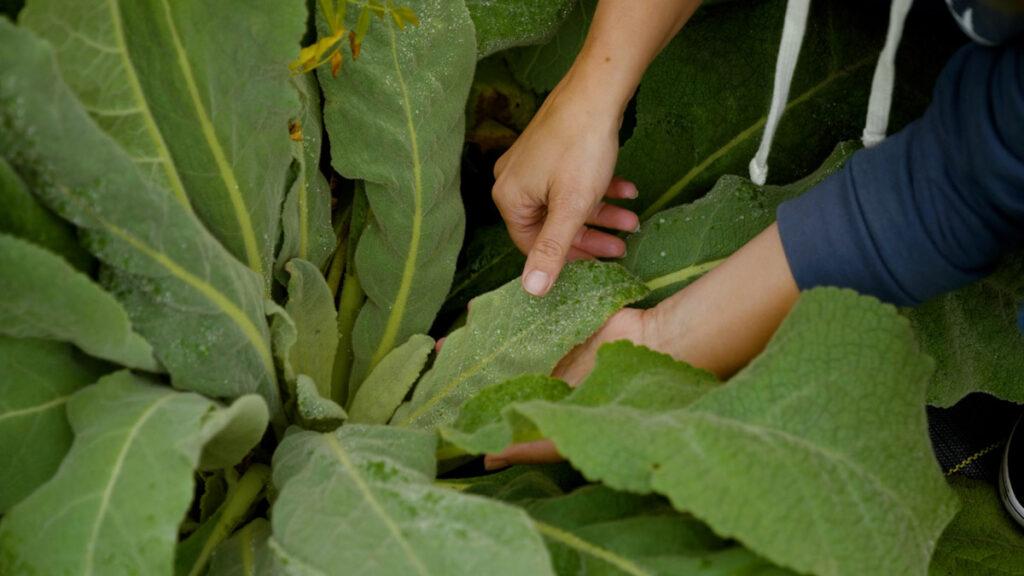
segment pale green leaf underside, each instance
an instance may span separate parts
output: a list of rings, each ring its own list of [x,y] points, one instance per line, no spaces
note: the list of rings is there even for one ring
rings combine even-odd
[[[413,335],[407,342],[395,349],[378,364],[359,388],[351,404],[349,412],[351,422],[363,424],[385,424],[389,420],[408,392],[419,377],[435,344],[433,339],[425,335]]]
[[[624,267],[646,283],[652,292],[640,305],[650,306],[673,294],[698,278],[733,253],[775,221],[776,208],[783,202],[802,194],[842,167],[859,145],[854,143],[841,143],[815,172],[789,185],[758,187],[747,179],[736,176],[723,176],[705,196],[691,203],[661,211],[642,224],[639,231],[627,237],[627,255],[620,261]]]
[[[49,46],[5,22],[0,22],[0,120],[6,129],[0,132],[0,148],[12,151],[12,165],[48,206],[81,228],[89,249],[106,264],[104,285],[123,303],[136,330],[152,344],[161,363],[169,370],[175,386],[219,397],[233,397],[257,391],[265,397],[273,415],[281,414],[266,322],[263,317],[261,278],[234,259],[172,194],[144,180],[128,153],[98,127],[62,81]]]
[[[603,347],[594,371],[569,398],[559,403],[530,402],[514,405],[515,412],[531,420],[586,477],[632,492],[656,492],[667,495],[677,509],[693,512],[719,534],[735,538],[768,559],[798,571],[825,574],[925,574],[936,540],[955,510],[955,503],[931,454],[923,407],[931,361],[919,352],[905,321],[890,307],[848,291],[819,289],[806,293],[759,357],[725,385],[717,388],[713,376],[693,369],[687,374],[662,366],[664,356],[622,344]]]
[[[961,501],[961,510],[947,528],[939,542],[928,573],[932,576],[952,576],[969,574],[973,576],[1015,576],[1024,575],[1024,531],[1011,519],[1000,500],[998,489],[995,485],[983,481],[954,476],[950,481]]]
[[[199,461],[205,437],[204,417],[218,409],[215,403],[196,394],[179,392],[152,384],[128,372],[118,372],[77,393],[67,405],[68,417],[75,434],[74,444],[54,478],[9,512],[0,523],[0,574],[72,574],[87,575],[132,574],[170,575],[179,524],[193,497],[192,474]]]
[[[551,36],[576,4],[576,0],[466,0],[466,5],[471,15],[476,32],[478,57],[483,58],[493,53],[513,47],[535,44]]]
[[[0,336],[0,418],[0,514],[4,513],[51,477],[71,445],[73,435],[65,414],[66,403],[77,390],[95,381],[106,371],[106,367],[76,351],[71,345],[57,342],[31,339],[17,339]]]
[[[90,355],[130,367],[156,372],[162,369],[153,356],[153,349],[146,340],[133,331],[128,315],[116,299],[57,255],[26,241],[0,234],[0,287],[5,295],[0,302],[0,334],[21,338],[41,338],[71,343]]]
[[[420,25],[399,31],[390,18],[375,20],[356,61],[344,66],[336,79],[323,67],[319,75],[325,98],[325,124],[331,140],[333,166],[345,177],[364,181],[373,217],[359,241],[355,259],[361,284],[368,298],[359,315],[353,334],[354,363],[349,387],[357,387],[383,357],[414,334],[427,332],[449,289],[464,229],[464,215],[459,189],[459,171],[465,123],[464,107],[476,60],[473,27],[464,3],[447,0],[419,0],[405,3],[417,14]]]
[[[273,508],[273,541],[283,560],[297,574],[331,574],[344,565],[346,574],[379,576],[398,575],[551,574],[543,544],[524,513],[502,503],[433,486],[435,434],[380,426],[350,425],[330,434],[299,432],[288,436],[274,456],[274,482],[280,492]],[[332,534],[332,545],[322,546],[321,535]]]
[[[449,335],[433,367],[420,381],[410,402],[400,408],[391,422],[399,425],[423,428],[445,425],[454,421],[462,404],[480,390],[522,374],[548,374],[562,356],[597,330],[613,312],[646,294],[646,288],[620,266],[592,261],[579,261],[567,264],[550,293],[541,299],[528,295],[515,280],[496,290],[475,299],[466,326]]]
[[[203,2],[191,0],[153,0],[141,1],[89,0],[69,4],[55,0],[32,0],[19,20],[55,45],[61,72],[72,91],[103,131],[127,151],[143,179],[196,211],[221,243],[263,277],[268,288],[274,247],[277,241],[286,174],[291,159],[287,124],[299,106],[286,69],[304,32],[305,12],[302,2]]]

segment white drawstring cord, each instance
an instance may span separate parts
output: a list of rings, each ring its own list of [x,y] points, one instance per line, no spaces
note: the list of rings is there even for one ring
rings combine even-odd
[[[895,57],[901,38],[906,18],[912,4],[912,0],[892,0],[889,23],[886,40],[875,69],[869,100],[866,122],[862,136],[862,142],[865,147],[871,147],[885,139],[891,106],[895,72]]]
[[[777,126],[787,103],[790,86],[805,32],[810,0],[788,0],[779,54],[777,59],[772,101],[759,149],[749,165],[750,176],[752,181],[759,186],[765,183],[768,169],[767,159]]]

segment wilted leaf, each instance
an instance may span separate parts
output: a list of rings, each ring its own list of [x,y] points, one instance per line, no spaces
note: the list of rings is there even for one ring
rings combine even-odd
[[[577,0],[465,0],[476,30],[478,58],[483,58],[491,54],[516,46],[522,46],[542,42],[552,34],[574,6]]]
[[[50,41],[56,47],[59,70],[73,93],[100,127],[130,156],[146,183],[174,197],[183,205],[190,205],[217,239],[235,256],[262,276],[264,289],[269,290],[274,249],[280,230],[280,211],[290,160],[287,125],[299,106],[286,68],[305,29],[306,14],[303,2],[205,2],[201,0],[86,1],[33,0],[18,21]]]
[[[117,301],[91,280],[55,254],[23,240],[0,234],[0,290],[3,294],[0,304],[0,334],[22,338],[42,338],[72,343],[90,355],[132,367],[155,372],[162,369],[153,356],[153,349],[145,339],[133,331],[127,313]]]
[[[284,565],[296,574],[331,573],[343,565],[346,574],[380,576],[418,574],[468,575],[484,573],[496,575],[551,574],[543,545],[524,512],[502,503],[433,486],[435,434],[380,426],[348,425],[331,434],[300,432],[289,435],[274,455],[274,482],[280,492],[272,510],[274,547]],[[333,534],[331,546],[323,546],[320,535]]]
[[[17,339],[0,336],[0,418],[0,514],[4,513],[51,477],[71,445],[73,435],[65,413],[66,403],[78,389],[92,383],[108,370],[106,366],[79,353],[70,345],[45,340]]]
[[[302,125],[300,142],[292,142],[292,155],[297,172],[294,183],[285,198],[282,214],[282,245],[277,255],[278,278],[282,280],[281,268],[295,257],[311,262],[318,270],[323,268],[335,245],[336,239],[331,223],[331,196],[328,182],[319,169],[323,129],[319,87],[315,75],[305,74],[291,79],[300,96],[301,109],[298,118]]]
[[[337,79],[321,72],[320,79],[325,97],[325,123],[331,140],[332,164],[346,178],[363,180],[372,210],[372,221],[361,236],[355,258],[361,283],[368,298],[360,313],[353,334],[354,362],[350,387],[356,387],[389,352],[414,334],[427,332],[448,291],[463,233],[464,217],[459,188],[459,168],[464,130],[464,105],[475,63],[475,46],[472,24],[463,3],[444,0],[422,0],[409,4],[422,21],[418,27],[399,32],[389,18],[376,23],[380,30],[366,37],[364,51],[356,65],[345,67]]]
[[[80,227],[88,242],[87,247],[106,264],[105,285],[125,306],[134,326],[153,346],[160,361],[168,370],[176,387],[200,391],[215,397],[236,397],[256,390],[263,395],[275,416],[281,412],[261,295],[263,283],[258,275],[235,260],[172,193],[144,180],[131,156],[95,124],[56,73],[57,66],[48,44],[0,19],[0,126],[0,149],[10,150],[12,165],[51,208]],[[280,128],[286,140],[285,125]]]
[[[4,208],[0,213],[0,232],[19,237],[45,248],[64,258],[74,267],[87,274],[93,266],[93,260],[90,254],[80,246],[73,227],[53,214],[34,198],[24,183],[4,158],[0,155],[0,203]]]
[[[462,404],[482,389],[521,374],[548,374],[563,355],[598,329],[613,312],[647,294],[644,286],[618,265],[589,261],[580,261],[567,264],[550,293],[541,299],[528,295],[515,280],[496,290],[475,299],[466,325],[449,335],[433,367],[420,381],[410,402],[400,408],[391,422],[399,425],[426,428],[449,424],[455,420]]]
[[[0,522],[0,574],[171,574],[178,525],[193,497],[192,476],[200,458],[204,438],[211,434],[204,425],[205,416],[218,409],[215,403],[196,394],[178,392],[162,386],[155,386],[128,372],[118,372],[77,393],[67,405],[68,417],[75,434],[75,441],[55,477],[15,507]]]
[[[925,351],[936,360],[937,367],[928,396],[929,404],[949,407],[971,392],[981,391],[1019,404],[1024,403],[1024,386],[1020,380],[1024,370],[1024,337],[1018,325],[1018,314],[1024,299],[1024,254],[1018,253],[1007,258],[993,275],[950,294],[935,298],[907,313]]]
[[[951,479],[951,484],[961,500],[961,509],[942,535],[937,547],[928,572],[929,576],[956,576],[960,575],[983,576],[1001,576],[1024,575],[1024,532],[1011,518],[1001,502],[998,489],[995,485],[954,475]]]
[[[506,57],[517,79],[538,92],[545,92],[553,89],[568,71],[582,47],[597,6],[597,0],[579,0],[566,4],[572,6],[571,10],[553,35],[544,43],[534,46],[515,48],[507,52]]]
[[[414,335],[405,343],[388,354],[370,374],[358,390],[350,407],[350,419],[351,423],[372,424],[386,424],[419,377],[435,344],[433,339],[425,335]]]
[[[726,258],[775,221],[776,208],[783,202],[798,196],[840,169],[858,147],[855,143],[842,143],[815,172],[789,185],[758,187],[748,180],[737,176],[723,176],[707,195],[691,203],[659,212],[642,224],[640,230],[627,238],[627,252],[620,264],[646,283],[653,292],[639,304],[644,307],[651,306],[680,290]]]

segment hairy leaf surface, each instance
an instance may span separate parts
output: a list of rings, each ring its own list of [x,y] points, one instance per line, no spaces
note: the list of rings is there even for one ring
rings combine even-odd
[[[95,381],[109,369],[102,364],[81,354],[68,344],[34,339],[17,339],[0,336],[0,418],[0,514],[4,513],[51,477],[70,447],[73,435],[65,413],[65,405],[77,390]]]
[[[31,193],[25,184],[5,159],[0,155],[0,204],[5,208],[0,213],[0,232],[23,238],[61,256],[77,269],[86,273],[92,268],[93,260],[90,254],[79,244],[73,227],[45,208]]]
[[[319,168],[322,144],[323,122],[320,101],[320,90],[315,76],[310,73],[293,77],[292,81],[299,93],[301,108],[297,120],[302,142],[292,142],[292,154],[297,172],[292,186],[286,196],[282,212],[282,245],[279,251],[276,265],[280,268],[296,257],[310,262],[319,269],[323,268],[335,245],[336,239],[331,223],[331,197],[329,184]],[[278,277],[282,276],[279,268]]]
[[[322,395],[312,379],[304,374],[299,374],[296,384],[296,408],[301,421],[306,428],[321,431],[329,431],[338,427],[347,417],[345,410],[331,399]]]
[[[285,308],[295,325],[296,341],[288,352],[291,368],[297,374],[306,374],[315,384],[319,395],[325,398],[331,398],[331,375],[338,344],[337,319],[333,295],[319,269],[310,262],[294,258],[286,267],[291,277],[288,283],[289,299]]]
[[[263,395],[275,416],[281,412],[262,300],[262,281],[258,275],[237,261],[210,235],[195,216],[169,192],[144,180],[131,156],[97,126],[59,76],[53,54],[46,43],[0,19],[0,149],[9,150],[12,165],[53,210],[77,225],[88,239],[88,248],[106,264],[105,285],[124,305],[136,329],[153,345],[158,358],[171,374],[173,385],[218,397],[235,397],[253,391]]]
[[[425,335],[414,335],[405,343],[389,353],[371,373],[357,392],[350,408],[351,422],[365,424],[386,424],[419,377],[435,344],[433,339]]]
[[[457,315],[463,313],[472,298],[500,287],[521,274],[526,258],[513,243],[503,223],[496,225],[477,229],[468,240],[466,250],[467,263],[456,272],[451,290],[441,310],[441,315]]]
[[[539,43],[549,37],[576,4],[576,0],[466,0],[466,5],[470,12],[476,30],[478,58],[483,58],[493,53],[513,47]]]
[[[539,92],[551,91],[568,71],[582,47],[596,10],[597,0],[579,0],[551,38],[542,44],[509,50],[506,57],[515,76],[519,81]]]
[[[1017,321],[1020,307],[1024,299],[1024,254],[1018,253],[1007,258],[999,269],[991,276],[952,293],[932,299],[907,313],[925,351],[936,360],[937,367],[928,396],[928,403],[939,406],[951,406],[971,392],[980,391],[1020,404],[1024,404],[1024,388],[1021,384],[1021,376],[1024,372],[1024,338]]]
[[[162,190],[196,213],[224,246],[263,277],[265,288],[269,288],[273,250],[279,234],[280,211],[290,159],[287,125],[299,106],[286,68],[304,31],[305,13],[303,2],[248,1],[154,0],[139,1],[87,0],[70,4],[57,0],[32,0],[19,18],[22,25],[32,29],[55,45],[62,77],[97,125],[129,155],[146,184]]]
[[[639,304],[644,307],[651,306],[685,287],[733,253],[775,221],[776,208],[783,202],[798,196],[840,169],[858,147],[854,142],[839,145],[815,172],[789,185],[758,187],[747,179],[736,176],[723,176],[707,195],[691,203],[659,212],[641,225],[641,230],[627,237],[627,253],[620,263],[649,286],[653,292]]]
[[[961,510],[947,528],[939,542],[928,573],[931,576],[950,576],[969,574],[973,576],[1007,576],[1024,574],[1024,534],[1019,526],[1012,520],[1003,506],[996,486],[983,481],[954,476],[950,481],[961,501]]]
[[[0,289],[5,294],[0,303],[0,334],[22,338],[41,338],[72,343],[90,355],[135,368],[156,372],[161,370],[153,355],[153,349],[146,340],[133,331],[127,313],[117,300],[61,258],[46,250],[23,240],[0,234]]]
[[[449,335],[433,367],[420,381],[411,400],[397,411],[392,422],[399,425],[426,428],[448,424],[454,421],[462,404],[482,389],[521,374],[549,373],[563,355],[598,329],[613,312],[643,296],[647,291],[637,280],[618,265],[589,261],[577,261],[567,265],[549,294],[542,299],[528,295],[515,280],[496,290],[475,299],[466,325]]]
[[[931,454],[923,405],[932,362],[918,350],[906,321],[891,307],[849,291],[818,289],[805,293],[760,357],[720,388],[711,374],[684,366],[673,370],[667,357],[622,343],[603,346],[594,371],[568,399],[558,403],[529,402],[512,406],[516,413],[531,420],[586,477],[631,492],[666,494],[677,509],[694,513],[719,534],[737,539],[766,558],[798,571],[825,574],[924,574],[939,535],[955,511],[955,502]]]
[[[273,508],[273,545],[291,574],[332,573],[344,565],[346,574],[380,576],[417,574],[421,575],[492,574],[500,575],[551,574],[543,544],[523,512],[502,503],[433,486],[435,434],[380,426],[349,425],[331,434],[293,433],[283,442],[274,457],[274,482],[280,492]],[[323,546],[320,537],[327,532],[333,535],[331,546]]]
[[[617,174],[636,183],[640,197],[629,204],[646,219],[663,208],[699,197],[724,174],[745,174],[758,145],[768,110],[786,1],[771,0],[763,2],[731,2],[701,8],[647,70],[637,97],[637,123],[631,137],[620,152]],[[769,160],[769,182],[790,182],[810,172],[827,156],[836,142],[860,137],[877,54],[883,43],[889,5],[822,2],[813,3],[786,110],[778,129]],[[919,115],[927,104],[938,71],[962,40],[952,40],[948,18],[933,21],[910,18],[900,46],[897,83],[889,131],[894,131]]]
[[[414,334],[427,332],[448,291],[464,229],[464,217],[459,188],[459,167],[465,124],[464,106],[476,61],[473,28],[464,3],[445,0],[419,0],[408,5],[419,17],[420,25],[399,31],[389,17],[375,22],[375,31],[366,37],[358,60],[343,67],[336,79],[321,67],[320,79],[325,98],[325,122],[331,141],[332,164],[343,176],[364,181],[373,218],[359,240],[356,256],[359,278],[368,298],[359,315],[353,334],[354,361],[350,388],[355,389],[384,356]]]
[[[203,421],[218,405],[196,394],[182,393],[157,385],[125,371],[103,378],[97,384],[81,390],[68,402],[67,413],[76,439],[55,477],[9,512],[0,523],[0,574],[171,574],[178,526],[193,497],[192,478],[205,442],[211,434]]]

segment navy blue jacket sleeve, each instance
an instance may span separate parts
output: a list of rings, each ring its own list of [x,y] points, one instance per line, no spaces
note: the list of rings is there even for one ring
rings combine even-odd
[[[846,286],[898,305],[915,305],[989,274],[1001,255],[1024,245],[1024,43],[995,48],[969,44],[955,54],[938,79],[932,103],[923,117],[876,146],[856,153],[840,171],[803,196],[781,205],[776,214],[785,254],[798,285],[803,289],[821,285]]]

